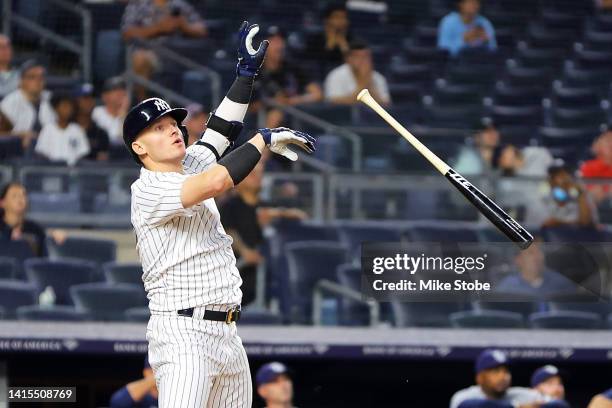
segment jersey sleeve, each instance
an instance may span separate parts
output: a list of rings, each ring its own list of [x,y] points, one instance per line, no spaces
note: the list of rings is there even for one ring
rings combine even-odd
[[[150,225],[160,225],[165,223],[176,217],[190,217],[193,213],[192,208],[184,208],[181,199],[181,192],[184,181],[190,176],[176,173],[160,173],[151,175],[151,177],[141,183],[136,183],[132,186],[133,206],[137,207],[143,221]]]

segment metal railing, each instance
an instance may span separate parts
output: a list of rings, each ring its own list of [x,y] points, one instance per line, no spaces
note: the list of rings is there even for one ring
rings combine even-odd
[[[164,98],[173,100],[183,105],[187,106],[188,104],[197,102],[190,99],[156,82],[149,80],[134,73],[132,67],[132,56],[135,49],[139,47],[145,47],[152,50],[159,56],[166,60],[170,61],[190,70],[196,71],[209,78],[210,82],[212,106],[217,106],[221,101],[221,78],[220,74],[213,70],[190,59],[185,57],[174,51],[161,45],[141,40],[135,39],[131,43],[126,50],[126,78],[128,85],[128,91],[131,92],[134,82],[154,92],[161,94]]]
[[[12,0],[3,0],[3,33],[11,38],[13,24],[31,32],[58,46],[79,56],[82,70],[82,76],[85,81],[91,82],[92,78],[92,20],[90,11],[83,7],[65,0],[46,0],[47,5],[51,5],[64,11],[78,15],[82,24],[82,43],[80,44],[73,40],[64,36],[58,34],[36,22],[15,13],[12,7]]]
[[[313,324],[319,327],[322,323],[322,314],[324,293],[329,293],[333,295],[342,297],[367,306],[369,311],[370,326],[377,326],[380,322],[380,305],[376,301],[370,300],[364,300],[362,293],[346,287],[326,279],[322,279],[316,283],[313,294],[312,315]]]
[[[321,129],[324,132],[343,138],[351,143],[351,168],[353,172],[359,172],[362,168],[362,142],[360,136],[356,133],[343,127],[338,126],[317,117],[309,113],[303,111],[295,107],[283,105],[272,99],[265,97],[262,101],[265,107],[277,109],[295,119],[306,123],[311,126]],[[323,170],[334,171],[335,167],[320,160],[319,168]],[[262,115],[266,110],[261,110]],[[261,123],[261,115],[260,120]]]

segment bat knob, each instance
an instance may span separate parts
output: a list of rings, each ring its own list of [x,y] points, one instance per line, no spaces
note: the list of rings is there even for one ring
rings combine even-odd
[[[364,89],[360,91],[356,98],[358,101],[362,101],[365,97],[369,96],[370,94],[368,90],[369,89]]]

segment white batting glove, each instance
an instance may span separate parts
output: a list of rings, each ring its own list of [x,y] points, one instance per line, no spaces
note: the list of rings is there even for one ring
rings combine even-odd
[[[296,161],[298,157],[298,154],[289,149],[288,145],[292,144],[297,146],[309,153],[313,153],[316,149],[315,145],[316,141],[313,137],[303,132],[297,131],[283,127],[277,128],[263,128],[258,130],[258,133],[261,134],[266,144],[272,152],[283,156],[292,161]]]

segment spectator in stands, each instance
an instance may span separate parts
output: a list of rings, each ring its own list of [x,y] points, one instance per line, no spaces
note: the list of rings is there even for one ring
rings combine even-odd
[[[287,59],[285,33],[277,26],[271,26],[266,33],[269,44],[260,76],[256,84],[259,98],[270,98],[282,105],[290,106],[318,102],[323,98],[321,87],[308,76],[298,65],[291,62]],[[266,127],[272,128],[281,126],[284,118],[283,112],[278,109],[271,109],[267,111]],[[256,110],[259,104],[254,104]]]
[[[44,229],[37,223],[26,218],[28,202],[26,188],[18,182],[12,182],[5,185],[0,192],[0,242],[3,240],[26,240],[31,247],[34,255],[44,257],[48,255],[45,237],[46,237]],[[61,230],[50,230],[50,235],[57,244],[61,244],[65,241],[66,233]]]
[[[549,168],[548,173],[549,184],[551,191],[550,196],[546,197],[544,201],[547,212],[547,217],[541,226],[546,227],[554,227],[567,225],[585,227],[593,227],[597,224],[598,220],[597,210],[592,199],[587,191],[575,181],[570,172],[564,165],[554,165]]]
[[[612,408],[612,388],[605,392],[597,395],[593,397],[588,406],[588,408]]]
[[[261,367],[256,374],[256,379],[257,391],[259,395],[266,403],[266,408],[293,408],[293,384],[289,374],[289,370],[283,363],[277,362],[270,362]]]
[[[331,66],[336,66],[344,62],[344,56],[349,50],[349,45],[353,37],[349,31],[350,23],[348,16],[348,12],[344,4],[332,4],[326,8],[323,14],[324,24],[324,30],[308,38],[305,53],[307,58],[320,64],[325,64]]]
[[[448,50],[451,56],[458,56],[463,49],[480,49],[490,51],[495,51],[497,47],[494,28],[490,21],[479,13],[480,9],[480,0],[457,0],[458,11],[449,13],[441,21],[438,31],[438,47],[442,49]]]
[[[260,247],[264,240],[262,229],[272,221],[281,218],[304,219],[308,216],[301,210],[294,208],[275,207],[269,203],[260,203],[260,193],[262,186],[264,164],[261,160],[247,177],[236,187],[236,194],[227,199],[221,206],[220,211],[224,227],[233,240],[232,246],[237,257],[240,272],[243,282],[241,289],[243,293],[243,304],[247,305],[255,299],[256,281],[257,266],[262,263],[264,259],[260,251]]]
[[[19,85],[19,71],[11,66],[12,62],[13,52],[10,38],[4,35],[0,34],[0,99],[17,89]]]
[[[147,358],[145,360],[142,379],[131,382],[117,391],[111,396],[110,403],[110,408],[157,408],[158,404],[158,391],[152,369]]]
[[[91,160],[104,161],[108,160],[109,156],[109,139],[108,134],[93,121],[92,113],[96,103],[93,92],[93,85],[86,83],[78,86],[75,93],[77,105],[76,122],[85,132],[90,146],[90,152],[86,157]]]
[[[389,105],[391,101],[387,83],[385,77],[374,69],[371,51],[366,43],[360,42],[352,42],[349,47],[349,51],[345,55],[345,63],[331,71],[325,80],[325,98],[332,103],[348,105],[357,104],[356,96],[363,88],[368,88],[373,98],[383,105]]]
[[[9,131],[13,134],[21,137],[24,148],[28,148],[42,127],[55,121],[55,114],[49,102],[50,92],[45,90],[45,68],[35,60],[28,60],[21,65],[20,72],[20,83],[19,88],[5,96],[0,105],[0,110],[2,118],[3,129]]]
[[[40,132],[35,148],[35,152],[39,155],[51,161],[65,162],[68,166],[73,166],[90,152],[90,148],[88,140],[83,128],[74,122],[76,111],[76,103],[72,96],[67,94],[55,93],[51,99],[51,104],[56,113],[57,121],[45,125]]]
[[[612,179],[612,125],[609,129],[599,136],[592,145],[592,151],[595,158],[587,161],[583,163],[580,169],[581,176],[585,178],[605,178]],[[603,184],[592,184],[587,186],[588,191],[592,194],[596,202],[601,202],[609,196],[611,186]]]
[[[577,288],[575,284],[567,278],[556,272],[551,271],[546,268],[545,261],[545,257],[541,247],[541,239],[537,239],[529,248],[518,252],[514,260],[515,264],[518,269],[516,272],[503,278],[496,287],[499,292],[521,293],[542,297],[556,293],[562,293],[575,292]]]
[[[454,167],[459,173],[469,175],[480,175],[489,174],[492,170],[494,166],[494,158],[500,142],[500,135],[496,128],[492,125],[487,125],[475,135],[473,146],[466,146],[462,147],[454,163]]]
[[[464,401],[473,400],[488,400],[508,403],[508,404],[514,407],[525,408],[537,408],[542,401],[538,393],[531,389],[520,387],[511,387],[511,381],[512,377],[508,367],[509,360],[505,353],[499,350],[487,349],[482,352],[478,357],[475,364],[476,380],[477,385],[466,388],[455,393],[451,399],[450,408],[458,408]]]
[[[203,37],[207,34],[207,29],[201,17],[187,1],[183,0],[130,0],[124,12],[121,28],[124,40],[128,42],[135,40],[151,41],[159,44],[173,36],[179,36],[196,38]],[[159,57],[152,50],[144,48],[144,44],[140,43],[132,58],[132,68],[137,75],[148,78],[157,70],[161,69]],[[136,99],[140,101],[146,98],[146,90],[142,87],[135,87]]]
[[[129,97],[126,90],[126,84],[122,77],[112,77],[105,81],[102,91],[102,99],[103,105],[95,107],[92,112],[92,118],[96,125],[102,129],[107,133],[111,145],[123,147],[122,131],[123,121],[130,103]]]
[[[603,11],[607,11],[612,10],[612,0],[595,0],[595,3],[598,9]]]
[[[186,107],[188,114],[183,123],[183,124],[187,129],[189,136],[187,146],[191,145],[201,138],[201,136],[206,129],[206,124],[208,117],[208,112],[205,111],[203,106],[199,104],[192,104]]]
[[[542,177],[546,176],[548,168],[553,164],[554,159],[548,150],[542,147],[530,146],[520,149],[513,145],[506,145],[501,149],[497,166],[500,169],[502,176],[511,177],[515,176],[532,177]]]
[[[546,365],[534,371],[531,378],[531,387],[541,394],[546,401],[563,401],[565,398],[565,390],[562,378],[558,368],[552,365]]]

